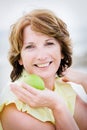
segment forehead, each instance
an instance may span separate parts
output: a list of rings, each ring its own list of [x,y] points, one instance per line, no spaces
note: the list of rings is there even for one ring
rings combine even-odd
[[[42,35],[42,33],[34,31],[33,29],[32,31],[31,25],[29,25],[25,27],[23,31],[23,35],[30,35],[28,36],[37,35]]]
[[[29,41],[34,40],[38,39],[36,40],[40,41],[41,39],[44,40],[42,39],[46,40],[49,39],[54,40],[56,39],[45,34],[38,32],[37,32],[33,30],[32,29],[30,25],[29,25],[25,27],[23,31],[23,37],[24,41],[29,40]]]

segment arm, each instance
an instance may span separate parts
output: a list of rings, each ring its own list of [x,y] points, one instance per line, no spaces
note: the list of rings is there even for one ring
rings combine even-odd
[[[55,125],[56,129],[54,130],[68,130],[66,129],[75,130],[79,130],[79,129],[75,121],[70,113],[67,108],[62,98],[56,94],[57,93],[50,90],[46,89],[42,91],[43,90],[38,90],[27,85],[28,84],[23,84],[22,86],[24,87],[17,87],[16,85],[16,88],[13,84],[12,90],[17,96],[19,99],[27,104],[28,104],[32,107],[45,107],[43,106],[50,108],[53,112],[53,113],[55,120]]]
[[[65,73],[65,75],[62,79],[63,81],[68,82],[68,81],[78,83],[76,84],[81,84],[83,87],[86,93],[87,93],[87,73],[82,72],[78,71],[75,70],[70,68],[71,69],[68,69]]]
[[[73,120],[73,119],[68,111],[67,111],[66,107],[62,107],[60,108],[62,112],[58,113],[57,113],[58,109],[57,106],[59,105],[56,105],[55,109],[53,111],[55,117],[56,123],[57,125],[57,122],[59,126],[61,126],[60,129],[61,130],[66,130],[70,129],[71,130],[87,130],[87,102],[84,102],[77,94],[75,107],[74,118],[75,120]],[[63,125],[61,125],[61,123],[62,122]],[[79,129],[78,127],[79,125]],[[57,115],[58,114],[58,117]],[[76,121],[76,124],[75,122]]]
[[[45,130],[55,130],[55,128],[53,124],[49,123],[46,122],[46,123],[40,121],[25,113],[21,112],[17,110],[15,105],[13,104],[9,104],[11,105],[6,106],[4,110],[1,115],[1,119],[2,125],[4,130],[42,130],[40,129]]]
[[[87,130],[87,102],[84,102],[78,95],[76,99],[75,110],[74,117],[80,129],[81,130]]]
[[[60,112],[58,107],[57,109],[57,105],[53,111],[53,112],[55,118],[56,126],[56,130],[58,130],[59,127],[60,129],[61,130],[79,130],[79,129],[74,119],[70,113],[65,106],[62,106]]]

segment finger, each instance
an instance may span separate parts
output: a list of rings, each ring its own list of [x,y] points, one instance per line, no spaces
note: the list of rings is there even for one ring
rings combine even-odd
[[[21,87],[16,84],[12,84],[10,85],[12,92],[13,90],[14,95],[15,93],[17,97],[22,100],[25,99],[29,99],[34,96],[28,91],[22,87]]]
[[[66,77],[64,77],[63,76],[62,81],[67,82],[70,80]]]
[[[36,107],[37,103],[36,97],[38,96],[36,96],[33,94],[32,94],[28,91],[22,87],[19,87],[19,86],[15,84],[11,84],[10,87],[11,85],[11,89],[18,98],[18,99],[32,107]]]
[[[39,94],[41,90],[39,90],[31,86],[26,84],[27,83],[21,83],[21,86],[25,89],[31,93],[35,95]]]

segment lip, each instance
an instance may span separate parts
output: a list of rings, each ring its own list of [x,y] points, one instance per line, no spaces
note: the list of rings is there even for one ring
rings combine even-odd
[[[52,62],[53,61],[48,61],[50,62],[41,63],[35,64],[33,65],[39,68],[44,68],[49,66]]]

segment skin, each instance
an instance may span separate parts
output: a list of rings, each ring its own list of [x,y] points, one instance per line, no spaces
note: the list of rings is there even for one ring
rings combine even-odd
[[[1,117],[1,119],[4,130],[20,130],[18,129],[25,130],[40,130],[38,129],[47,130],[80,130],[86,130],[87,128],[87,119],[84,117],[87,117],[87,104],[85,103],[77,96],[76,101],[74,119],[72,116],[66,106],[62,98],[53,91],[52,90],[54,85],[56,72],[59,67],[61,59],[62,59],[61,48],[58,42],[54,39],[45,35],[32,31],[30,26],[28,26],[24,29],[23,36],[24,42],[21,52],[21,58],[19,61],[20,64],[24,66],[25,70],[30,73],[34,73],[42,77],[45,83],[45,87],[48,88],[42,91],[36,89],[24,83],[20,85],[24,86],[22,87],[18,87],[16,83],[11,85],[11,89],[17,96],[20,100],[30,105],[30,106],[35,108],[40,107],[47,107],[51,109],[53,113],[55,120],[55,125],[50,123],[51,122],[42,122],[25,113],[21,112],[17,110],[15,105],[13,104],[7,106],[3,111]],[[77,125],[77,123],[79,125],[79,129]],[[14,121],[13,119],[15,119],[15,123]]]

